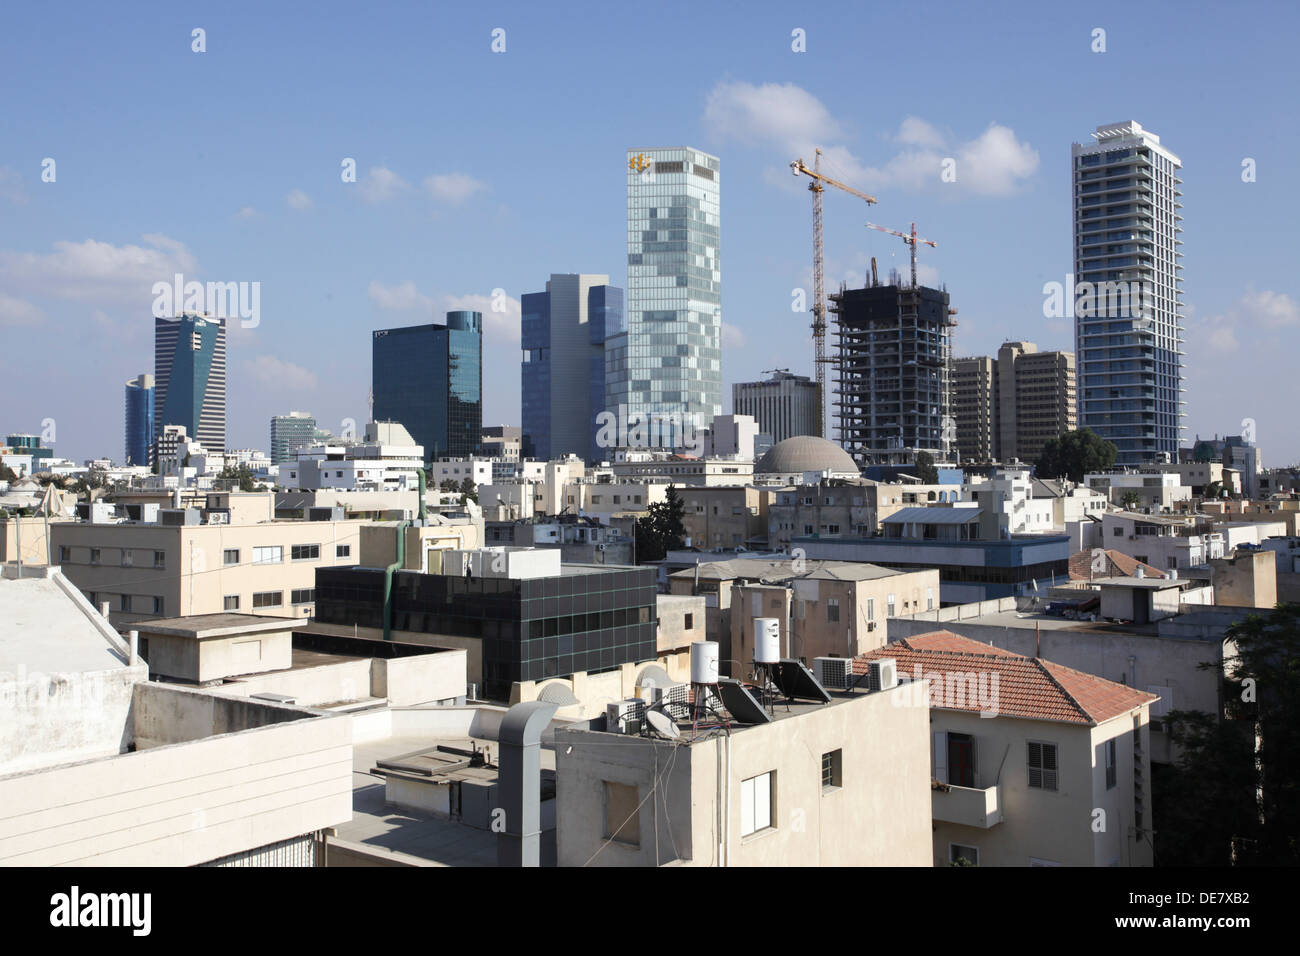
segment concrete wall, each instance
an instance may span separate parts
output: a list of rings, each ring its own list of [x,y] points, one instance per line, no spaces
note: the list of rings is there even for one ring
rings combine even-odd
[[[7,773],[119,753],[132,744],[132,715],[133,689],[137,682],[148,680],[145,664],[95,671],[64,674],[23,670],[13,675],[0,675],[0,772]]]
[[[949,866],[951,844],[978,848],[980,867],[1029,866],[1032,859],[1068,866],[1120,865],[1151,866],[1151,849],[1146,840],[1135,840],[1132,833],[1133,783],[1132,714],[1125,714],[1098,727],[1004,717],[983,718],[979,714],[947,710],[931,711],[932,732],[970,734],[975,744],[975,788],[996,788],[1002,821],[988,828],[957,824],[940,819],[948,794],[936,791],[931,794],[936,816],[933,831],[934,866]],[[1055,791],[1028,787],[1028,744],[1032,740],[1057,745],[1058,787]],[[1106,791],[1103,742],[1113,737],[1117,739],[1117,787]],[[1094,830],[1095,808],[1105,810],[1104,831]],[[1148,752],[1143,767],[1148,789],[1150,780]],[[1146,725],[1145,708],[1134,711]],[[1150,827],[1148,796],[1146,825]]]
[[[149,708],[180,710],[167,692],[189,696],[192,713],[183,715],[182,728],[214,727],[222,735],[0,779],[0,865],[189,866],[340,824],[351,818],[351,725],[348,716],[309,717],[288,707],[281,723],[226,734],[222,725],[241,723],[254,716],[248,701],[218,701],[213,694],[143,685],[137,703]],[[151,732],[158,737],[162,726],[149,720]],[[185,736],[172,730],[165,736]]]
[[[348,660],[279,672],[245,677],[222,685],[222,692],[247,697],[257,694],[271,693],[294,697],[300,707],[312,707],[367,698],[386,699],[390,706],[406,706],[462,698],[466,695],[466,653],[462,650],[447,650],[434,653],[403,657]]]
[[[892,690],[855,699],[691,744],[625,737],[577,728],[556,731],[558,864],[630,866],[677,863],[698,866],[718,865],[721,853],[732,866],[898,865],[929,866],[931,859],[928,748],[928,706],[899,706]],[[643,804],[639,813],[639,846],[605,842],[605,781],[635,786],[641,800],[657,785],[659,796]],[[742,780],[775,770],[772,827],[742,838],[740,792]],[[842,786],[822,789],[821,754],[835,750],[842,753]],[[722,806],[723,826],[718,826],[718,808]]]
[[[1276,559],[1272,551],[1247,552],[1238,550],[1232,557],[1211,561],[1215,598],[1217,605],[1262,608],[1273,608],[1278,602]]]
[[[204,683],[244,674],[287,669],[292,666],[292,634],[291,630],[247,633],[237,635],[201,639],[185,636],[149,633],[147,623],[140,626],[141,638],[148,641],[146,658],[152,673],[189,681]]]

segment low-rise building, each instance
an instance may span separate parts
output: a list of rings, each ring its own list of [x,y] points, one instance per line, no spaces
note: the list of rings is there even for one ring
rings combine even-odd
[[[1152,832],[1149,709],[1158,696],[1040,658],[1025,657],[942,630],[898,639],[855,662],[855,672],[865,674],[867,662],[893,659],[904,690],[926,699],[930,709],[933,839],[935,866],[1152,866]]]
[[[903,687],[890,688],[832,695],[829,703],[788,702],[773,705],[764,720],[715,708],[703,727],[679,720],[676,739],[620,733],[603,716],[555,730],[556,810],[559,866],[930,866],[928,707],[899,705]]]

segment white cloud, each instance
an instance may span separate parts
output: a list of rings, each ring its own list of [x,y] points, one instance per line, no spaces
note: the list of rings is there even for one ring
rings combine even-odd
[[[42,322],[44,317],[40,309],[30,303],[20,299],[0,293],[0,327],[27,326],[36,325]]]
[[[483,331],[485,339],[518,347],[520,339],[521,304],[519,300],[508,295],[501,289],[488,294],[443,295],[438,297],[424,295],[410,279],[389,287],[376,280],[369,284],[369,298],[377,308],[394,311],[420,312],[431,321],[442,323],[445,312],[463,310],[480,312],[483,317]]]
[[[424,187],[435,200],[455,204],[461,203],[475,194],[488,188],[485,183],[463,173],[434,174],[424,180]]]
[[[362,197],[365,201],[374,203],[390,200],[409,187],[408,183],[400,176],[386,167],[371,167],[363,177],[359,185]]]
[[[17,205],[21,205],[27,203],[29,199],[23,182],[23,178],[17,170],[9,166],[0,167],[0,197]]]
[[[287,204],[293,209],[303,211],[311,209],[314,205],[312,200],[306,193],[299,189],[295,189],[287,194],[286,199]]]
[[[251,206],[243,206],[236,214],[236,218],[243,219],[247,219],[255,217],[257,213],[256,209]]]
[[[1018,140],[1010,128],[992,122],[979,136],[961,142],[919,117],[907,115],[897,133],[887,138],[902,148],[882,163],[872,165],[843,145],[843,127],[816,97],[794,84],[752,84],[741,82],[721,82],[709,93],[704,116],[705,125],[720,139],[780,150],[782,158],[799,156],[811,166],[816,145],[822,148],[822,171],[868,193],[891,186],[916,191],[943,186],[953,191],[984,195],[1007,195],[1039,169],[1039,155],[1028,143]],[[946,159],[956,160],[956,182],[943,182],[942,175]],[[779,182],[784,171],[768,170],[768,181]]]
[[[139,308],[146,316],[153,300],[152,285],[159,281],[171,282],[177,272],[196,279],[197,261],[182,242],[160,234],[147,234],[142,237],[144,244],[119,246],[92,239],[75,242],[65,240],[55,241],[53,253],[45,254],[0,251],[0,278],[8,288],[33,295],[85,301],[113,301]]]
[[[433,300],[418,291],[413,281],[409,280],[394,286],[386,286],[376,280],[372,280],[368,290],[370,300],[379,308],[387,310],[410,311],[418,310],[430,314],[433,308]]]
[[[795,84],[753,84],[742,82],[721,82],[708,95],[704,119],[706,126],[719,137],[757,145],[772,143],[785,147],[788,152],[801,153],[810,164],[814,147],[825,141],[842,135],[838,124],[823,104],[814,96]]]
[[[520,342],[521,306],[520,300],[509,296],[500,290],[495,290],[493,295],[470,294],[461,296],[451,296],[443,297],[446,311],[471,310],[483,313],[484,339],[518,347]]]
[[[899,142],[906,145],[925,147],[937,147],[942,145],[944,141],[944,136],[935,126],[916,116],[908,116],[903,121],[895,138]]]
[[[1250,340],[1258,339],[1261,334],[1300,324],[1300,304],[1287,294],[1266,290],[1245,292],[1226,312],[1210,316],[1197,324],[1201,335],[1189,337],[1194,342],[1199,339],[1207,343],[1214,352],[1233,352],[1238,350],[1241,343],[1238,333]]]
[[[736,326],[729,323],[723,322],[721,329],[721,343],[724,348],[743,348],[745,344],[745,337],[742,331]]]
[[[317,385],[317,378],[314,372],[271,355],[262,354],[242,363],[242,368],[261,386],[300,391],[314,389]]]

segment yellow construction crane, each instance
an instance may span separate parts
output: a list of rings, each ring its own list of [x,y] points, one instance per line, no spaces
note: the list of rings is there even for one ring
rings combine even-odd
[[[817,147],[813,169],[808,168],[800,158],[790,164],[794,175],[805,175],[811,178],[808,189],[812,192],[814,227],[814,274],[813,317],[814,359],[815,375],[818,386],[818,406],[817,421],[819,431],[823,437],[825,432],[826,382],[825,367],[827,363],[825,343],[826,331],[824,293],[823,256],[822,201],[823,184],[830,185],[856,196],[871,204],[878,202],[875,198],[843,183],[820,173],[820,158],[822,151]]]
[[[911,225],[911,230],[910,234],[875,224],[867,221],[866,226],[875,230],[901,238],[910,247],[911,283],[914,289],[918,287],[917,280],[917,263],[916,254],[918,243],[922,243],[937,249],[937,242],[922,238],[917,235],[915,221]]]

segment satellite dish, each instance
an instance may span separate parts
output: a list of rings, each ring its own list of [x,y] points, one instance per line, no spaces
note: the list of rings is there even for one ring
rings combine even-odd
[[[646,718],[651,727],[662,736],[672,739],[680,738],[680,732],[672,720],[659,711],[646,711]]]

